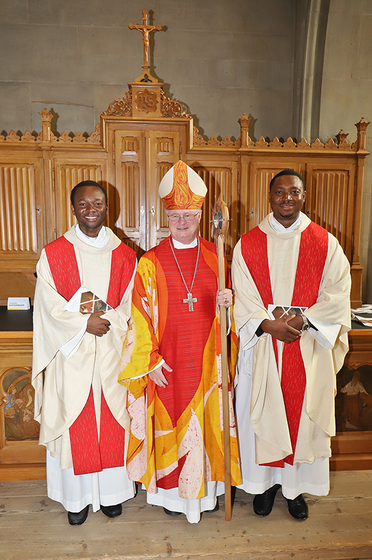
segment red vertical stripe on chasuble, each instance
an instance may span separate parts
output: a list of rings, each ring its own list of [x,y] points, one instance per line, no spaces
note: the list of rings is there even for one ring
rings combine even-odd
[[[291,305],[310,307],[316,303],[328,249],[328,236],[327,231],[312,222],[302,233],[294,288]],[[282,360],[282,375],[281,382],[291,438],[292,448],[295,451],[306,383],[306,373],[302,357],[300,345],[300,339],[292,343],[284,345]],[[284,459],[289,464],[293,465],[294,453]]]
[[[108,291],[107,302],[111,307],[115,308],[120,304],[124,294],[133,275],[136,259],[136,255],[135,251],[126,246],[124,243],[121,243],[112,253],[110,277],[110,282]]]
[[[76,475],[102,471],[102,466],[98,442],[98,435],[96,417],[94,406],[93,390],[91,386],[88,399],[83,409],[69,430],[74,473]]]
[[[100,434],[98,439],[97,424],[94,403],[93,392],[91,387],[87,402],[82,411],[70,429],[70,438],[74,472],[75,475],[91,473],[102,471],[102,469],[116,467],[124,465],[124,445],[125,431],[113,416],[101,390]]]
[[[74,474],[83,474],[100,471],[104,468],[123,466],[124,462],[124,443],[125,431],[112,415],[102,391],[101,401],[100,437],[98,441],[97,425],[92,388],[91,389],[88,399],[81,413],[69,429],[74,470]],[[74,245],[63,236],[45,247],[51,272],[58,292],[67,300],[71,298],[81,285]],[[133,275],[136,258],[136,253],[122,243],[112,252],[110,280],[108,292],[107,303],[114,308],[119,305]]]
[[[51,273],[58,293],[64,297],[68,302],[80,287],[81,283],[75,251],[73,244],[67,240],[64,236],[63,236],[45,246],[45,250]]]
[[[328,233],[322,228],[312,222],[302,233],[301,238],[294,290],[291,305],[293,306],[310,307],[316,303],[328,248]],[[284,344],[282,360],[282,373],[281,382],[292,446],[295,451],[306,383],[306,374],[300,348],[300,338],[298,340],[290,344]],[[267,252],[267,240],[266,235],[257,227],[242,238],[242,255],[251,273],[265,306],[269,303],[273,303],[272,299]],[[284,467],[284,461],[279,461],[268,464],[270,466]],[[285,457],[285,462],[293,464],[294,454]],[[273,339],[274,348],[277,354],[275,338]],[[271,301],[267,298],[271,295]]]
[[[104,397],[103,390],[101,393],[101,407],[100,430],[100,450],[103,469],[116,467],[124,465],[124,450],[125,430],[115,419],[110,410]]]
[[[268,260],[267,251],[267,235],[257,226],[241,238],[241,246],[242,254],[256,286],[259,291],[261,298],[266,309],[268,309],[269,304],[273,304],[273,299],[271,285]],[[273,343],[276,360],[278,360],[276,339],[273,338]]]

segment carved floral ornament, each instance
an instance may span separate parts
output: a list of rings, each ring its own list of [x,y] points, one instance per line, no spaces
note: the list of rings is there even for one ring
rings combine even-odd
[[[318,138],[310,144],[303,138],[297,143],[290,137],[282,143],[276,136],[272,141],[268,141],[262,135],[255,143],[249,136],[248,131],[250,118],[245,113],[239,120],[241,131],[240,137],[235,141],[226,135],[221,141],[213,135],[209,139],[205,139],[199,132],[197,127],[193,127],[193,139],[195,147],[217,148],[252,149],[280,149],[317,150],[339,150],[352,151],[365,150],[366,144],[366,132],[369,122],[364,117],[355,125],[357,129],[357,139],[353,144],[347,140],[348,134],[342,130],[336,135],[337,143],[331,138],[326,143],[322,143]],[[11,130],[8,135],[0,134],[0,143],[38,143],[46,142],[54,144],[92,144],[97,145],[101,144],[101,127],[100,122],[95,126],[95,130],[89,136],[78,131],[74,136],[65,131],[57,137],[51,130],[51,122],[54,115],[45,108],[40,114],[42,122],[43,130],[40,134],[32,133],[27,130],[24,135]],[[162,118],[181,118],[190,119],[191,115],[187,113],[184,103],[168,98],[162,89],[160,95]],[[101,116],[132,116],[132,94],[128,90],[123,98],[117,99],[110,103],[107,110],[101,113]],[[157,102],[155,93],[143,91],[137,94],[136,102],[140,104],[145,114],[153,112]]]
[[[162,117],[175,118],[191,118],[191,115],[187,113],[185,107],[181,102],[168,98],[163,90],[160,91],[161,111]],[[101,116],[132,116],[132,92],[128,90],[123,98],[117,99],[110,103],[107,110],[101,113]],[[138,107],[138,100],[142,104],[146,104],[150,103],[150,97],[145,95],[145,92],[141,92],[140,98],[136,97],[136,102]],[[156,109],[153,103],[152,108],[152,112]],[[153,100],[154,96],[150,96]],[[142,107],[141,104],[138,108]]]
[[[157,108],[158,103],[156,94],[154,92],[146,90],[136,92],[135,101],[138,110],[146,114],[155,112]]]
[[[132,108],[132,96],[131,91],[127,91],[124,97],[113,101],[110,103],[107,110],[103,112],[101,112],[101,116],[131,116]]]
[[[191,115],[187,113],[184,106],[181,102],[168,98],[162,89],[161,92],[162,114],[163,117],[178,118],[191,118]]]

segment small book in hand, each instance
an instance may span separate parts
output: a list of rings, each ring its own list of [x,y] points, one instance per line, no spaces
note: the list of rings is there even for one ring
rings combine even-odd
[[[107,312],[113,308],[105,302],[90,291],[85,291],[81,293],[80,305],[79,309],[81,313],[86,314],[90,314],[102,311],[103,312]]]
[[[269,315],[272,319],[276,319],[286,317],[293,315],[301,315],[309,308],[305,307],[286,306],[270,304],[268,308]]]

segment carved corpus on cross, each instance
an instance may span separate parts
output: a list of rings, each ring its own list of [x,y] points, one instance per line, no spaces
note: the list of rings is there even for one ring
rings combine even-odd
[[[158,80],[152,76],[149,71],[148,57],[149,41],[149,34],[154,31],[160,31],[163,27],[159,25],[155,26],[147,24],[147,10],[142,10],[143,18],[143,24],[139,25],[130,23],[128,26],[130,30],[134,29],[141,32],[143,36],[144,62],[142,67],[143,71],[140,77],[135,80],[137,81],[142,81],[157,82]]]

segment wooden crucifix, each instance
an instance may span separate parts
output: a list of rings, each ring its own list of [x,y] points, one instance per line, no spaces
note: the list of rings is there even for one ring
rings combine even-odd
[[[147,24],[147,10],[142,10],[143,18],[143,24],[139,25],[130,23],[128,26],[131,30],[135,29],[141,32],[143,36],[144,61],[143,68],[145,72],[149,70],[148,58],[149,38],[149,34],[153,31],[160,31],[163,27],[159,25],[155,26]]]

